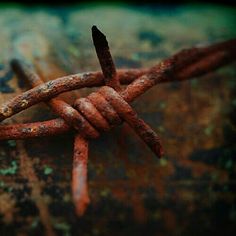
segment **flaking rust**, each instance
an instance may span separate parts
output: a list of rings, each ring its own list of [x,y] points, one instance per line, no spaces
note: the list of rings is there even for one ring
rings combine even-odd
[[[94,26],[92,28],[92,36],[97,55],[101,66],[102,72],[94,72],[67,76],[45,83],[33,70],[17,59],[12,60],[11,65],[14,71],[20,78],[24,78],[33,88],[14,98],[4,104],[0,107],[0,121],[1,121],[42,101],[46,102],[51,108],[60,118],[47,121],[24,124],[0,125],[0,140],[11,139],[21,139],[53,135],[64,133],[72,129],[75,129],[73,162],[72,177],[72,195],[78,217],[83,215],[90,201],[88,191],[87,180],[88,144],[88,139],[99,137],[99,132],[108,131],[113,127],[120,124],[124,121],[130,126],[154,153],[158,157],[163,156],[163,149],[159,137],[136,113],[129,104],[132,101],[157,83],[186,80],[209,72],[233,61],[236,59],[236,41],[235,39],[220,43],[204,48],[195,48],[184,50],[155,66],[149,69],[116,70],[105,35]],[[60,93],[84,87],[100,86],[105,85],[85,98],[77,98],[73,106],[56,97]],[[129,85],[123,90],[121,84],[127,84]]]

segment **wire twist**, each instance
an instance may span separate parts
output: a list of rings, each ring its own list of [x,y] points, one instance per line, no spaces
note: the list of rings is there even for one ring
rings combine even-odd
[[[80,98],[75,101],[74,106],[89,122],[94,129],[101,131],[107,131],[111,129],[115,124],[120,124],[121,120],[126,121],[129,125],[138,135],[150,148],[158,157],[162,156],[163,152],[158,135],[141,119],[139,118],[137,114],[133,109],[123,98],[116,90],[107,86],[103,86],[105,87],[100,88],[97,93],[93,93],[86,98]],[[85,135],[89,137],[90,134],[87,130]]]

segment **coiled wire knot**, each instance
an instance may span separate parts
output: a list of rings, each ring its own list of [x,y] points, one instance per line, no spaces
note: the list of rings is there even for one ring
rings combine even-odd
[[[99,136],[98,131],[108,131],[116,125],[120,124],[123,120],[127,122],[141,138],[151,149],[156,155],[160,157],[163,153],[158,135],[145,123],[142,119],[138,118],[137,113],[133,109],[123,98],[116,90],[108,86],[104,86],[95,93],[91,93],[87,98],[80,98],[75,101],[74,106],[84,117],[83,119],[85,126],[90,128],[85,130],[85,133],[81,133],[87,138],[95,138]]]
[[[81,136],[87,139],[94,138],[98,138],[100,132],[108,131],[115,126],[121,124],[123,120],[128,123],[140,137],[151,149],[156,155],[160,157],[163,153],[158,135],[141,119],[139,118],[137,114],[133,109],[123,98],[116,90],[108,86],[102,86],[97,92],[93,92],[85,98],[78,98],[74,103],[73,107],[61,100],[57,99],[52,99],[50,102],[54,111],[61,116],[69,126],[73,126],[79,132]]]
[[[88,144],[87,139],[92,138],[96,138],[99,136],[99,132],[108,131],[113,127],[120,124],[124,121],[128,123],[141,138],[159,158],[163,153],[159,138],[157,135],[142,119],[138,118],[137,113],[132,108],[116,90],[108,86],[102,86],[97,92],[93,92],[85,98],[78,98],[74,103],[73,107],[61,100],[53,98],[49,103],[54,111],[66,121],[68,125],[73,126],[79,133],[75,136],[74,153],[72,179],[72,191],[77,213],[79,215],[83,214],[89,202],[89,198],[87,186],[87,172],[88,150]]]

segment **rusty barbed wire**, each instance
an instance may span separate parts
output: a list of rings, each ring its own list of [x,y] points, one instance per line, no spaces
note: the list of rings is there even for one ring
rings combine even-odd
[[[158,135],[142,120],[138,116],[129,104],[131,102],[139,96],[157,83],[186,80],[201,75],[233,61],[236,59],[236,39],[231,40],[213,45],[203,48],[193,48],[184,50],[161,63],[149,69],[116,70],[105,35],[94,26],[92,28],[92,36],[98,59],[103,73],[99,72],[92,72],[67,76],[45,83],[36,73],[23,62],[14,58],[11,63],[12,68],[18,77],[26,79],[33,88],[14,98],[4,104],[0,107],[0,122],[24,110],[33,105],[43,101],[47,103],[51,108],[60,118],[42,122],[37,122],[25,124],[0,125],[0,140],[11,139],[21,139],[60,134],[68,131],[72,128],[76,130],[74,142],[73,171],[72,169],[72,194],[75,205],[76,211],[79,216],[83,215],[90,200],[88,192],[87,181],[88,139],[99,137],[99,132],[108,131],[113,127],[120,124],[124,121],[128,123],[153,152],[159,157],[164,153]],[[84,87],[100,86],[106,84],[95,92],[93,92],[85,98],[77,98],[73,106],[56,97],[60,93]],[[121,84],[130,84],[123,90]]]

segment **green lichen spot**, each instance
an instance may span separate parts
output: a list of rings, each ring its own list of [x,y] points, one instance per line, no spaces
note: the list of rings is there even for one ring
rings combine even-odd
[[[161,102],[159,105],[160,108],[162,109],[166,108],[167,105],[166,102]]]
[[[12,161],[11,164],[12,165],[8,168],[4,169],[0,169],[0,174],[3,175],[12,175],[16,174],[16,172],[18,168],[16,161]]]
[[[39,222],[39,219],[37,218],[35,219],[34,219],[31,225],[31,228],[34,229],[38,226]]]
[[[190,81],[192,87],[195,88],[197,87],[198,83],[198,82],[195,78],[195,80]]]
[[[165,166],[169,163],[168,162],[165,158],[161,158],[160,161],[160,165],[164,167]]]
[[[7,142],[10,147],[16,147],[16,141],[14,140],[8,140]]]
[[[70,234],[70,225],[65,222],[61,222],[59,223],[54,223],[54,227],[55,229],[63,231],[63,235],[65,236],[69,236]]]
[[[227,169],[231,169],[232,165],[233,167],[233,162],[230,158],[225,164],[225,168]]]
[[[11,193],[13,191],[13,187],[8,187],[7,190],[8,193]]]
[[[214,129],[214,126],[213,125],[209,125],[209,126],[205,128],[204,133],[208,136],[210,136],[212,133]]]
[[[44,174],[47,175],[51,174],[53,171],[54,170],[50,167],[46,166],[44,168]]]
[[[68,48],[68,52],[72,55],[76,57],[79,57],[80,55],[80,53],[78,49],[76,49],[78,48],[72,45],[71,44]]]
[[[166,129],[162,126],[159,126],[158,129],[160,132],[164,132],[165,130]]]
[[[110,190],[107,188],[103,189],[100,193],[100,194],[102,197],[106,197],[110,194]]]
[[[0,188],[4,188],[5,186],[5,182],[1,181],[0,182]]]

